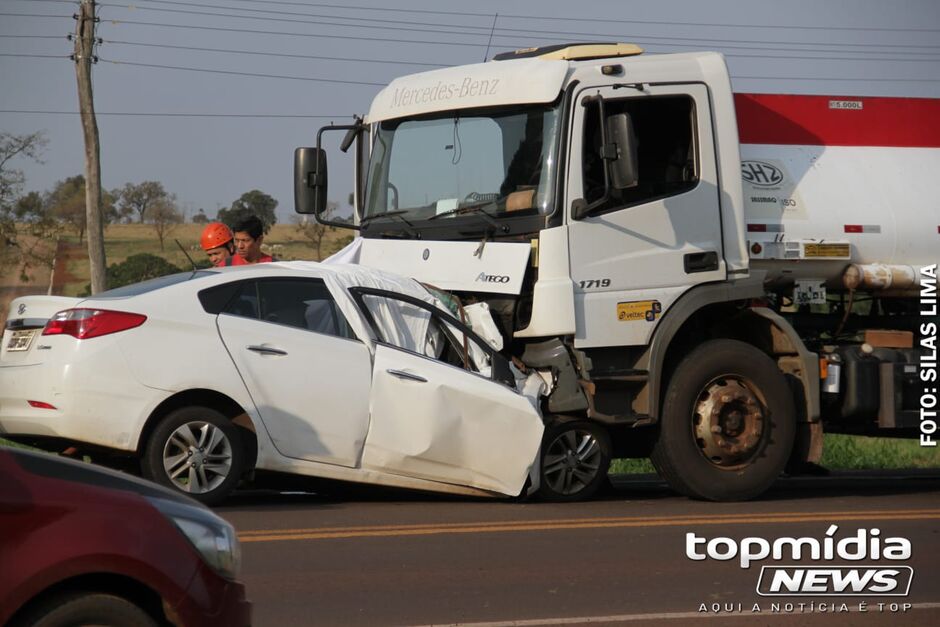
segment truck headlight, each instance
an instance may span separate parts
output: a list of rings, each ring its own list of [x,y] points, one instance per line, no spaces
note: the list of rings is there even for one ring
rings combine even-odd
[[[192,545],[207,564],[224,577],[233,580],[237,578],[241,562],[241,548],[235,531],[231,524],[207,509],[156,497],[147,497],[149,502],[170,520]]]

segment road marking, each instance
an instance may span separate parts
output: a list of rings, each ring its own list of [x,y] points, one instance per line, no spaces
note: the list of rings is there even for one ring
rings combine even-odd
[[[632,517],[483,522],[397,525],[271,530],[248,530],[240,532],[238,536],[241,542],[258,542],[335,539],[363,537],[393,537],[450,534],[489,533],[642,527],[660,527],[702,525],[797,523],[863,520],[869,521],[886,520],[940,520],[940,509],[895,510],[789,513],[783,512],[773,513],[693,515],[677,517]]]
[[[599,623],[619,623],[632,622],[718,618],[726,620],[738,618],[753,618],[752,614],[744,614],[734,615],[721,613],[703,612],[676,612],[669,613],[632,614],[617,615],[536,619],[490,622],[440,624],[427,625],[422,627],[536,627],[546,625],[573,625]],[[913,603],[911,610],[927,610],[940,608],[940,603]],[[775,617],[784,617],[805,618],[805,613],[794,612],[771,614]],[[849,613],[861,613],[856,610],[849,609]]]

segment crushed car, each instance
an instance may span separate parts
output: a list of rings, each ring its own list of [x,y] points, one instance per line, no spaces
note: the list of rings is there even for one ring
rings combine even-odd
[[[578,421],[560,422],[546,435],[540,403],[552,382],[552,372],[528,370],[500,355],[501,339],[485,306],[450,309],[445,295],[407,278],[356,265],[282,262],[261,265],[180,273],[104,292],[85,299],[45,296],[25,296],[12,301],[0,351],[0,436],[54,450],[92,451],[94,459],[132,460],[146,477],[210,504],[221,502],[251,470],[268,470],[338,480],[458,494],[509,496],[536,491],[557,500],[587,497],[606,476],[610,446]]]

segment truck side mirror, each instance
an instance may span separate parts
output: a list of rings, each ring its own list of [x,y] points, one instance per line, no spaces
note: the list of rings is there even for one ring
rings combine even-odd
[[[295,212],[301,214],[313,214],[317,216],[327,207],[327,156],[325,151],[319,148],[302,147],[295,149],[294,157],[294,180]]]
[[[626,189],[636,186],[638,182],[637,144],[631,117],[626,113],[620,113],[609,116],[606,120],[606,138],[609,146],[617,150],[612,151],[608,162],[610,169],[610,185],[616,189]],[[608,159],[607,154],[604,159]]]

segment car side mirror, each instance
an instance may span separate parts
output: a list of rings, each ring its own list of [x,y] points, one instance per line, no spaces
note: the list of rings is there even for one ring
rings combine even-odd
[[[610,186],[616,189],[624,189],[635,187],[638,183],[637,142],[631,117],[626,113],[619,113],[609,116],[606,120],[606,134],[607,144],[604,148],[610,148],[604,156],[608,162],[610,169]]]

